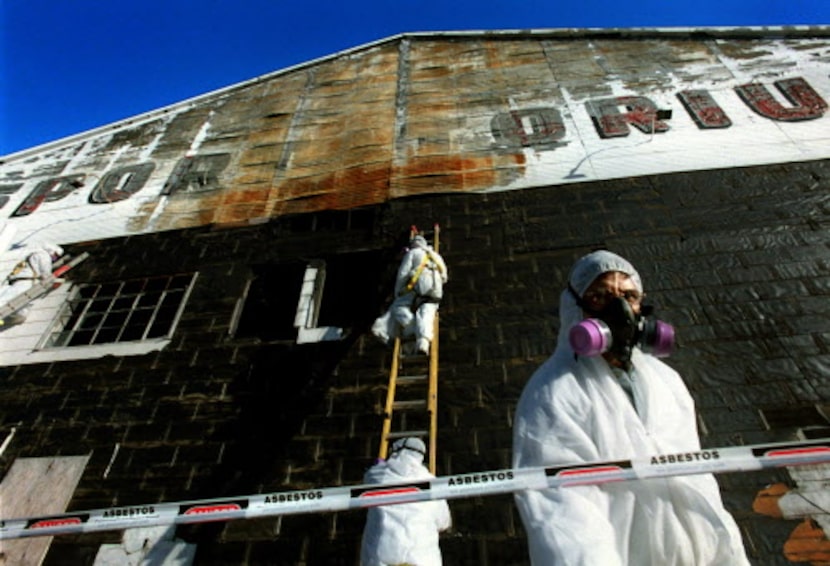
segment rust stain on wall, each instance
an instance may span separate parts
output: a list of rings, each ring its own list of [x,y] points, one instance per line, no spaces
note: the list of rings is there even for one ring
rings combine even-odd
[[[320,176],[289,180],[278,190],[279,194],[272,205],[273,215],[289,214],[330,209],[344,209],[382,202],[388,198],[389,164],[378,164],[376,165],[349,169]]]

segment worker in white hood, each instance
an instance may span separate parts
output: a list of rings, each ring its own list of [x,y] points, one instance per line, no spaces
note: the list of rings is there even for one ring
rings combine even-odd
[[[385,344],[399,335],[405,338],[414,337],[416,351],[427,355],[434,335],[434,322],[443,294],[443,286],[448,280],[447,268],[444,260],[426,241],[423,236],[417,235],[411,240],[409,248],[401,262],[397,274],[395,288],[395,298],[388,311],[376,320],[372,328],[372,333]]]
[[[693,401],[679,374],[644,349],[666,354],[674,338],[670,325],[652,319],[642,303],[643,289],[639,274],[626,259],[607,251],[596,251],[576,261],[560,300],[560,332],[555,353],[532,375],[519,400],[514,421],[513,468],[564,465],[636,458],[658,454],[693,454],[701,452]],[[724,509],[716,479],[709,474],[518,492],[515,498],[527,535],[531,560],[534,565],[601,566],[738,566],[748,564],[740,533],[732,516]],[[651,326],[650,338],[642,329]]]
[[[17,264],[8,276],[0,289],[0,306],[4,306],[11,300],[32,288],[35,282],[43,281],[52,276],[54,262],[63,255],[64,250],[56,244],[46,243],[39,245],[21,261]],[[31,309],[31,305],[26,305],[13,314],[7,317],[1,322],[5,325],[11,325],[23,323]]]
[[[406,564],[416,566],[441,566],[442,560],[439,544],[439,532],[451,528],[451,515],[445,499],[381,506],[369,509],[363,536],[361,552],[361,566],[381,566]],[[388,459],[377,463],[366,472],[363,482],[370,484],[405,483],[415,480],[428,480],[434,477],[423,464],[426,449],[423,441],[415,437],[395,440]]]

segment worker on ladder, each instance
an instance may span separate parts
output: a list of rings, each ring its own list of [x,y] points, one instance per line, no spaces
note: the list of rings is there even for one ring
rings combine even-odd
[[[414,338],[416,351],[427,355],[434,333],[434,322],[436,313],[443,295],[443,286],[448,280],[447,267],[442,257],[430,246],[422,235],[416,235],[412,239],[398,270],[395,287],[395,297],[387,312],[376,320],[372,328],[372,333],[384,343],[388,343],[400,333],[401,338]]]
[[[0,306],[6,305],[13,299],[31,289],[36,282],[45,280],[52,276],[54,262],[63,255],[64,251],[59,245],[46,243],[41,245],[17,264],[0,287]],[[0,321],[0,325],[5,326],[16,325],[24,322],[31,308],[30,304],[26,305]]]
[[[451,513],[445,499],[436,500],[375,507],[369,510],[361,544],[360,566],[383,566],[396,565],[441,566],[442,558],[439,543],[439,533],[452,527]],[[426,448],[421,438],[400,438],[394,443],[388,459],[377,463],[365,473],[364,482],[368,484],[391,484],[416,481],[430,480],[435,477],[423,464]]]

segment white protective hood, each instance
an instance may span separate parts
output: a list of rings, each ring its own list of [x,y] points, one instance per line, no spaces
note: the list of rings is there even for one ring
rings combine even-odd
[[[635,348],[632,359],[635,372],[632,404],[603,357],[576,358],[567,340],[569,328],[583,317],[570,292],[562,292],[560,299],[561,324],[556,352],[534,373],[521,395],[514,421],[513,467],[565,465],[665,454],[692,454],[700,451],[693,401],[679,375],[659,360]],[[539,566],[561,565],[574,566],[663,566],[748,565],[737,525],[723,507],[717,483],[712,475],[700,475],[522,492],[515,497],[527,534],[532,564]],[[640,277],[627,261],[609,252],[595,252],[577,262],[568,282],[581,295],[598,275],[607,271],[621,271],[630,275],[642,291]]]

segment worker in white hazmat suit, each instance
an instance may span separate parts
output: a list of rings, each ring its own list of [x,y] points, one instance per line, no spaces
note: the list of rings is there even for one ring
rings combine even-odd
[[[448,280],[447,268],[444,260],[426,241],[423,236],[418,235],[411,240],[409,249],[402,260],[397,273],[395,288],[395,298],[387,312],[376,320],[372,328],[373,334],[386,344],[400,334],[403,338],[414,337],[416,351],[427,354],[434,335],[434,322],[443,294],[443,286]]]
[[[433,500],[410,503],[381,506],[369,509],[363,535],[361,551],[361,566],[380,566],[405,564],[415,566],[441,566],[442,560],[439,544],[439,532],[451,528],[451,516],[446,500]],[[368,484],[404,483],[414,480],[428,480],[434,477],[423,464],[426,449],[423,441],[415,437],[395,440],[388,459],[377,463],[366,472],[364,482]]]
[[[671,326],[650,319],[648,309],[642,305],[643,289],[639,275],[628,261],[608,251],[596,251],[576,261],[560,300],[560,330],[556,351],[532,376],[520,397],[514,421],[513,460],[514,468],[564,465],[635,458],[660,454],[701,455],[693,401],[679,374],[644,349],[660,350],[674,339]],[[716,479],[709,474],[521,491],[514,496],[527,533],[531,561],[534,565],[601,566],[731,566],[748,564],[740,533],[732,516],[724,509]],[[598,330],[589,346],[580,337],[586,328]],[[649,325],[656,338],[641,330]]]
[[[3,306],[16,297],[32,288],[35,282],[44,280],[51,277],[54,263],[64,252],[60,246],[53,244],[47,243],[39,246],[15,266],[0,288],[0,306]],[[2,320],[3,325],[11,325],[23,323],[32,307],[28,305]]]

